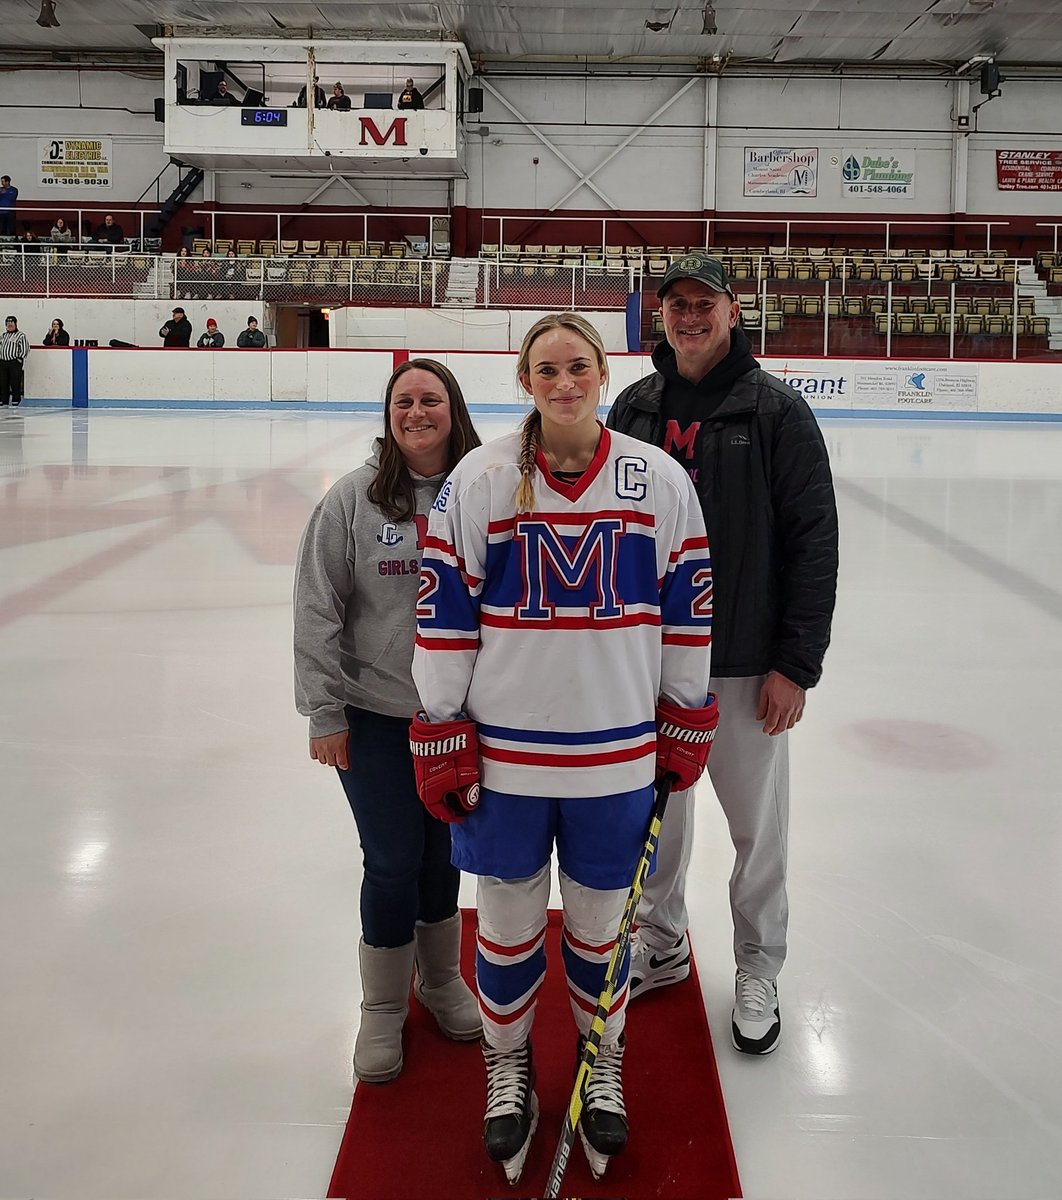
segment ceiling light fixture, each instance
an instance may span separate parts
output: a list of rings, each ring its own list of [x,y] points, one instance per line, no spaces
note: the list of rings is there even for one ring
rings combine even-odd
[[[670,28],[671,21],[652,21],[646,20],[645,24],[645,28],[655,32],[659,32]]]
[[[57,18],[55,12],[55,4],[54,0],[41,0],[40,12],[36,22],[40,27],[59,27],[60,23]]]
[[[710,2],[705,5],[703,12],[703,23],[702,34],[710,36],[718,34],[717,28],[716,13],[713,4]]]

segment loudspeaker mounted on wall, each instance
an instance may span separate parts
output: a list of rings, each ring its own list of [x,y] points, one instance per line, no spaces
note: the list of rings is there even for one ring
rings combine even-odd
[[[165,119],[165,99],[161,97],[154,98],[154,120],[160,123],[164,123]]]
[[[483,112],[483,89],[480,87],[469,87],[468,94],[467,111],[474,114]]]

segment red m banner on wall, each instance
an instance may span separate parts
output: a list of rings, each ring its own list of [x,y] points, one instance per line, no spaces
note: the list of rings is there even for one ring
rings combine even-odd
[[[394,146],[407,146],[406,133],[407,117],[396,117],[382,134],[372,117],[361,116],[359,120],[361,129],[360,146],[368,146],[368,137],[378,146],[384,145],[393,139]]]

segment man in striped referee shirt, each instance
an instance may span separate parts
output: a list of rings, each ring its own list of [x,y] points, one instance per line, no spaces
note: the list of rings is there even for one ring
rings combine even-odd
[[[21,402],[23,394],[24,373],[23,364],[29,350],[29,345],[26,335],[18,329],[16,317],[12,315],[6,318],[4,334],[0,335],[0,406],[18,406]]]

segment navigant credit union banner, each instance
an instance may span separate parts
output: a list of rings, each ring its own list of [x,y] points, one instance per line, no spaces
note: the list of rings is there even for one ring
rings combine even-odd
[[[997,186],[999,190],[1030,191],[1062,191],[1062,151],[1048,150],[1029,151],[1025,150],[996,150],[997,175]]]
[[[914,195],[915,151],[907,150],[894,152],[873,150],[845,150],[840,160],[843,196],[901,196],[910,197]]]
[[[748,147],[744,147],[744,196],[817,196],[818,148]]]
[[[112,143],[111,138],[72,137],[38,138],[41,184],[50,190],[110,189],[111,185]]]

